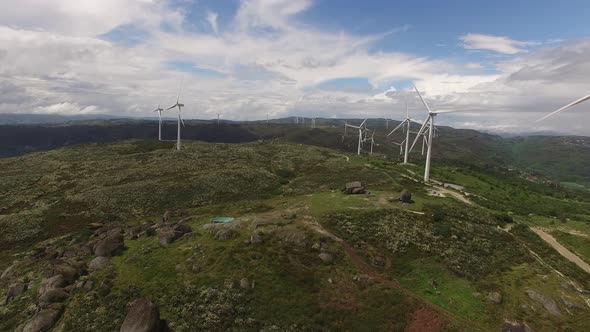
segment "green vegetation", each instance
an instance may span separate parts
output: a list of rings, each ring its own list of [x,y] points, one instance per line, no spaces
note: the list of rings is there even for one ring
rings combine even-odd
[[[590,193],[524,180],[520,174],[494,164],[443,159],[433,169],[433,179],[463,186],[462,194],[476,204],[468,205],[455,198],[430,196],[429,187],[420,182],[421,166],[403,166],[383,158],[356,157],[330,149],[271,140],[239,144],[186,142],[182,151],[176,152],[172,142],[132,140],[109,144],[91,144],[0,160],[0,215],[0,271],[18,258],[17,275],[0,281],[0,296],[19,277],[35,287],[0,309],[0,330],[12,330],[35,315],[38,288],[45,272],[73,246],[95,239],[87,225],[97,222],[121,226],[126,232],[125,251],[111,259],[112,265],[99,272],[83,273],[82,282],[93,281],[91,289],[73,288],[57,327],[65,331],[111,331],[120,328],[129,303],[139,297],[147,297],[159,305],[161,316],[173,331],[277,331],[402,330],[424,320],[443,330],[498,330],[504,319],[525,321],[535,330],[583,330],[590,325],[590,317],[583,312],[567,314],[562,295],[582,304],[582,295],[562,284],[571,280],[589,290],[587,274],[543,242],[527,225],[547,227],[559,242],[588,259],[590,243],[586,237],[569,233],[590,234]],[[163,246],[160,241],[161,227],[133,239],[128,235],[132,227],[162,223],[164,212],[172,222],[185,219],[194,233]],[[530,288],[556,300],[564,315],[552,317],[524,292]],[[467,144],[451,134],[451,138],[475,151],[479,139],[486,142],[481,150],[491,152],[498,141],[492,136],[475,137]],[[348,181],[362,181],[371,193],[367,195],[345,195],[340,191]],[[291,140],[324,140],[322,130],[307,136],[297,132],[284,133]],[[404,205],[396,200],[402,189],[410,190],[414,204]],[[211,226],[208,220],[218,216],[236,217],[236,222]],[[502,294],[502,303],[496,304],[487,298],[492,291]],[[232,235],[220,239],[218,232],[226,226]],[[272,126],[267,129],[269,138],[278,133]],[[489,158],[502,159],[500,152]]]

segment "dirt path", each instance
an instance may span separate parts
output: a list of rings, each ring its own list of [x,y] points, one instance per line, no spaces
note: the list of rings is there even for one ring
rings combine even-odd
[[[449,189],[437,186],[433,186],[435,189],[444,194],[446,194],[450,195],[467,204],[471,205],[474,204],[470,201],[463,195],[457,192],[450,190]]]
[[[583,270],[590,274],[590,265],[581,259],[576,255],[566,248],[557,242],[554,237],[547,233],[543,229],[536,227],[532,227],[531,230],[541,237],[544,241],[556,250],[565,258],[579,266]]]

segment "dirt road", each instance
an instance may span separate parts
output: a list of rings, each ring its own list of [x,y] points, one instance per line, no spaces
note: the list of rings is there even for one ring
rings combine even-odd
[[[547,243],[560,253],[564,257],[578,266],[585,271],[590,274],[590,265],[581,259],[576,255],[560,244],[556,241],[554,237],[547,233],[542,229],[537,227],[533,227],[530,229],[538,235]]]
[[[436,190],[444,194],[446,194],[450,195],[467,204],[473,204],[472,202],[468,200],[465,196],[457,192],[450,190],[449,189],[437,186],[433,186]]]

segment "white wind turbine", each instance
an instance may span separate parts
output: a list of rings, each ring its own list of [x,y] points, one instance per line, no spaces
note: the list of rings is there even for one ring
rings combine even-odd
[[[411,122],[415,122],[420,124],[419,122],[409,117],[408,105],[406,101],[406,119],[397,126],[387,135],[388,137],[400,128],[406,133],[406,138],[400,143],[393,142],[393,144],[400,146],[400,156],[403,152],[404,156],[404,164],[408,164],[409,144],[409,136],[411,132],[410,130],[411,126]]]
[[[430,174],[431,160],[433,140],[435,128],[434,127],[434,117],[438,114],[456,112],[453,110],[444,110],[432,111],[416,87],[414,85],[414,88],[423,104],[428,112],[428,116],[424,121],[411,147],[410,148],[410,152],[414,146],[417,142],[420,136],[424,135],[424,141],[427,146],[427,151],[425,169],[424,177],[424,181],[427,182],[430,180]],[[426,127],[428,131],[428,137],[426,137]]]
[[[162,128],[162,119],[161,115],[163,110],[160,106],[160,104],[158,104],[158,107],[152,112],[158,112],[159,118],[159,125],[158,138],[160,142],[162,139],[162,134],[161,136]]]
[[[183,127],[185,125],[183,120],[181,116],[181,110],[185,105],[179,102],[179,99],[182,88],[182,83],[177,97],[176,103],[165,110],[169,110],[178,107],[178,115],[177,136],[177,150],[181,150],[181,122]]]
[[[365,118],[359,126],[350,125],[347,123],[345,124],[345,128],[348,127],[358,129],[359,134],[358,141],[357,155],[360,155],[362,147],[363,139],[363,126],[367,120]]]
[[[369,141],[371,142],[370,151],[370,155],[372,155],[373,151],[373,147],[375,143],[374,142],[374,138],[375,130],[372,130],[372,132],[371,137],[367,138],[368,137],[366,133],[370,130],[365,127],[365,139],[364,137],[363,142]]]
[[[586,96],[581,98],[551,113],[535,121],[541,121],[554,115],[562,112],[570,108],[586,101],[590,100],[590,95],[588,95]]]

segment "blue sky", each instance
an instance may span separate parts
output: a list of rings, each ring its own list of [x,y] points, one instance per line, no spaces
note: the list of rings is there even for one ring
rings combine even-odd
[[[423,110],[411,88],[415,84],[433,108],[458,110],[463,112],[439,118],[441,123],[461,127],[495,131],[521,131],[554,130],[564,124],[574,133],[588,133],[581,119],[590,120],[584,106],[579,106],[553,122],[535,123],[535,118],[588,93],[590,70],[590,26],[587,21],[590,5],[587,1],[403,1],[301,0],[79,0],[74,4],[68,0],[37,1],[21,0],[18,6],[0,3],[0,112],[67,113],[110,113],[145,117],[156,104],[172,102],[182,81],[186,118],[214,118],[219,111],[227,119],[262,119],[268,114],[275,117],[298,115],[326,117],[397,117],[403,115],[403,103],[408,99],[411,111],[419,114]]]

